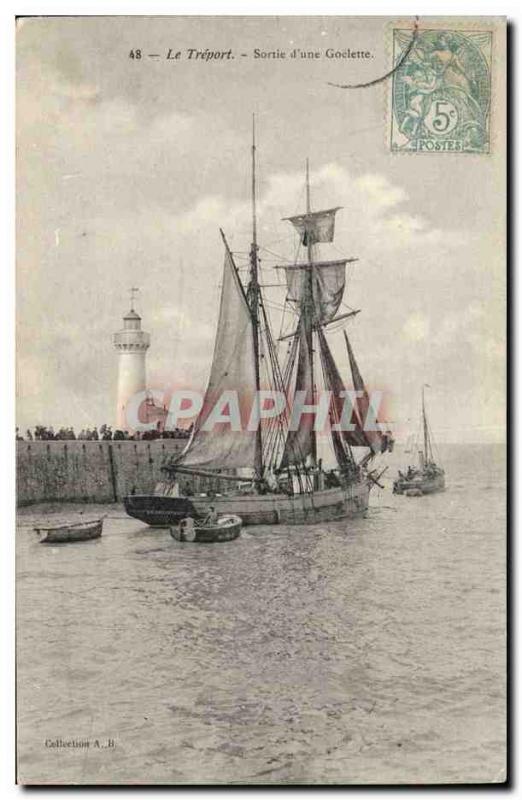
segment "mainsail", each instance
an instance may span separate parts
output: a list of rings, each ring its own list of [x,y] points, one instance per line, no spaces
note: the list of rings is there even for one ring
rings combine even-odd
[[[235,431],[230,423],[209,424],[213,421],[208,418],[222,397],[226,412],[227,392],[232,391],[231,398],[239,396],[246,407],[253,400],[256,390],[256,376],[254,352],[254,343],[251,313],[231,253],[225,243],[226,250],[225,255],[219,317],[211,372],[202,409],[195,423],[193,435],[179,463],[185,466],[203,466],[216,469],[220,468],[253,467],[256,449],[256,435],[246,429],[247,425],[243,424]],[[208,420],[210,431],[204,428]]]

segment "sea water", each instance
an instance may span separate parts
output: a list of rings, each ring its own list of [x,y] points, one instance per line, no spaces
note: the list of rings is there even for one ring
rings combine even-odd
[[[441,447],[447,478],[447,492],[420,498],[393,496],[390,485],[397,466],[406,467],[408,455],[393,453],[385,490],[372,490],[370,511],[364,519],[338,521],[320,526],[246,528],[234,542],[204,545],[174,542],[168,530],[152,529],[126,516],[120,506],[41,506],[20,510],[17,535],[18,778],[25,782],[73,783],[280,784],[477,782],[504,780],[506,753],[506,605],[505,456],[502,446]],[[108,512],[101,540],[59,546],[41,545],[31,527],[44,516],[62,516],[82,509],[86,518]]]

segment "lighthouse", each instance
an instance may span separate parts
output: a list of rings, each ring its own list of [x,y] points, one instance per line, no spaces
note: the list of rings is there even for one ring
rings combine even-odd
[[[130,427],[126,417],[127,402],[139,392],[143,392],[146,388],[146,354],[150,344],[150,334],[141,330],[141,318],[134,308],[134,297],[137,290],[134,288],[130,290],[131,300],[131,308],[123,318],[123,328],[113,335],[113,343],[119,357],[116,418],[116,427],[123,431]]]

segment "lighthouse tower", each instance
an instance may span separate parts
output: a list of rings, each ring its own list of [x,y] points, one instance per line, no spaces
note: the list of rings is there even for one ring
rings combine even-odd
[[[123,328],[113,335],[113,342],[119,356],[116,420],[116,427],[122,430],[130,428],[126,416],[126,407],[129,400],[138,393],[146,390],[146,353],[150,345],[150,334],[141,330],[141,319],[134,308],[134,296],[138,289],[131,289],[131,307],[128,313],[123,317]]]

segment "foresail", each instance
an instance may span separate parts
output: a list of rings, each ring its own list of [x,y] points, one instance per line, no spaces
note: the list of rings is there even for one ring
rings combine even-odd
[[[301,243],[305,246],[320,243],[332,242],[334,238],[335,222],[335,214],[341,207],[334,208],[321,211],[313,212],[286,218],[285,220],[290,221],[300,236]]]
[[[196,421],[193,436],[181,460],[183,466],[202,466],[215,469],[254,466],[256,442],[255,433],[246,430],[247,426],[243,423],[238,430],[233,430],[229,422],[220,422],[211,425],[221,398],[223,402],[222,413],[227,414],[226,393],[230,392],[232,398],[238,397],[240,406],[247,407],[252,403],[256,389],[253,331],[250,311],[230,252],[227,247],[225,255],[219,317],[211,372],[202,410]],[[206,424],[211,430],[205,430]]]
[[[370,406],[369,396],[357,364],[351,344],[345,330],[344,335],[347,348],[352,376],[354,389],[360,393],[360,397],[357,400],[357,404],[360,418],[364,421],[367,419]],[[388,449],[389,445],[388,437],[380,429],[374,430],[367,429],[364,431],[368,444],[375,453],[383,452]]]
[[[287,436],[281,464],[282,468],[292,465],[298,465],[303,464],[312,451],[312,433],[315,420],[313,414],[302,414],[297,430],[289,430]],[[299,346],[298,361],[295,387],[295,391],[304,392],[304,403],[309,404],[314,403],[311,367],[311,360],[304,323],[301,318],[299,329]]]
[[[327,387],[332,393],[332,400],[331,404],[333,413],[330,418],[331,422],[339,422],[342,418],[343,407],[345,402],[345,395],[346,389],[334,359],[323,331],[319,330],[318,334],[321,356]],[[332,430],[332,438],[337,457],[340,449],[338,439],[342,438],[349,445],[353,447],[369,447],[370,443],[367,438],[364,429],[364,418],[361,418],[360,410],[355,404],[349,422],[354,426],[354,430],[343,430],[339,432]]]

